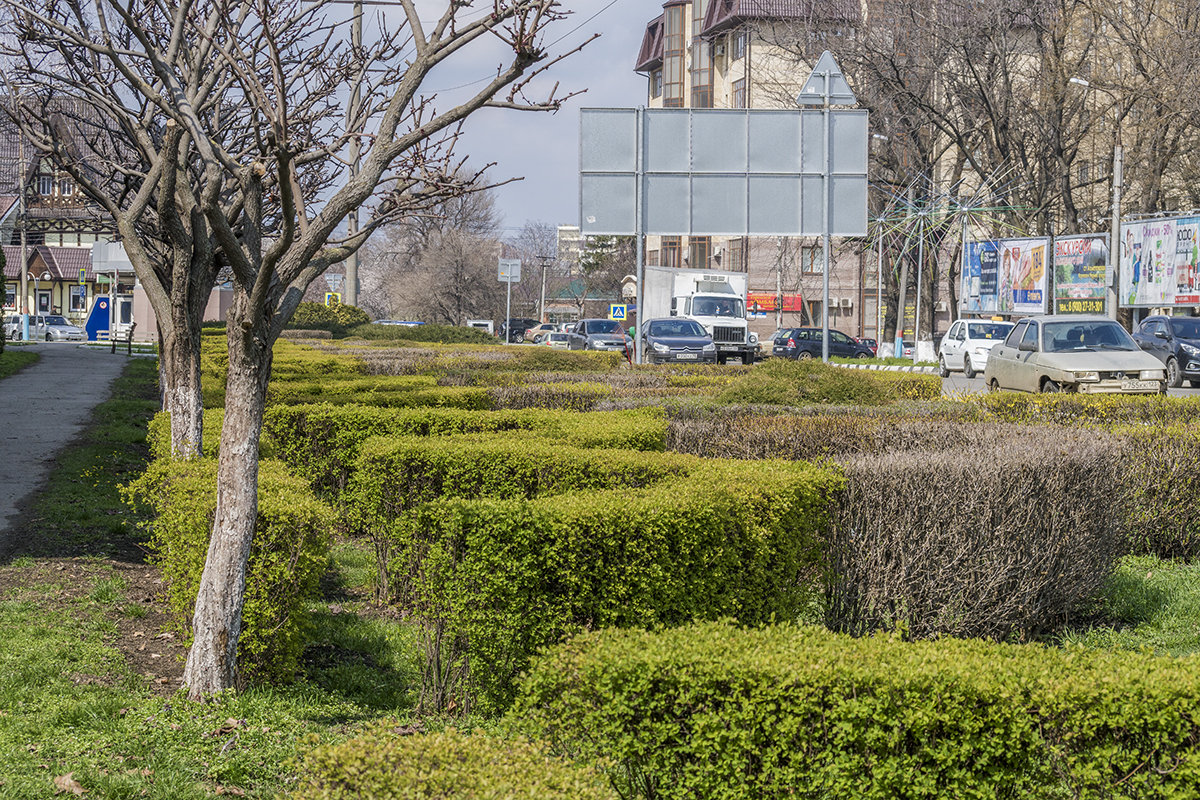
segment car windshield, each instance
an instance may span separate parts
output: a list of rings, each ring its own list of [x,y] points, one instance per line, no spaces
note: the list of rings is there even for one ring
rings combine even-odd
[[[45,323],[49,325],[62,326],[69,324],[63,316],[49,316],[45,318]]]
[[[1200,318],[1174,318],[1170,320],[1171,328],[1175,336],[1187,339],[1200,339]]]
[[[598,320],[588,324],[588,333],[593,334],[613,334],[624,333],[620,323],[614,320]]]
[[[986,322],[968,323],[968,338],[975,339],[991,339],[1000,340],[1004,339],[1013,327],[1011,323]]]
[[[1134,351],[1139,349],[1135,342],[1118,323],[1111,321],[1070,321],[1068,322],[1048,322],[1044,324],[1043,343],[1046,352],[1086,351],[1103,350]]]
[[[744,317],[742,299],[734,297],[698,297],[693,300],[692,313],[697,316]]]
[[[702,337],[706,335],[705,330],[698,323],[688,320],[672,320],[670,321],[658,321],[650,323],[648,327],[648,335],[658,337]]]

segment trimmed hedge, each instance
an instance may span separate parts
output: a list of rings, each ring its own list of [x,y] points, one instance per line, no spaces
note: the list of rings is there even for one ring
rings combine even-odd
[[[771,359],[736,377],[717,397],[718,402],[729,405],[773,405],[798,406],[830,404],[880,405],[907,399],[936,399],[941,396],[941,379],[931,375],[853,370],[824,364],[817,360],[803,360]]]
[[[352,472],[362,443],[371,436],[444,436],[453,434],[531,431],[584,448],[623,448],[661,451],[665,448],[666,424],[661,413],[638,411],[582,414],[533,410],[515,411],[474,412],[451,408],[394,409],[359,405],[315,405],[267,408],[264,421],[264,436],[279,457],[320,491],[342,492]]]
[[[577,630],[604,627],[677,625],[693,619],[735,618],[749,625],[797,617],[811,607],[821,563],[820,533],[827,522],[828,496],[843,486],[837,472],[805,463],[703,461],[687,474],[645,488],[576,492],[532,499],[443,499],[415,507],[396,523],[391,579],[426,631],[425,707],[442,707],[455,697],[461,708],[476,698],[485,710],[503,709],[511,700],[515,680],[538,648],[554,643]]]
[[[1131,443],[1123,470],[1123,481],[1130,505],[1127,529],[1128,550],[1136,554],[1152,554],[1160,557],[1193,560],[1200,558],[1200,478],[1200,430],[1190,424],[1175,424],[1163,427],[1121,426],[1113,428]]]
[[[435,733],[404,735],[389,727],[378,727],[344,743],[318,748],[304,758],[300,771],[300,787],[290,796],[295,800],[420,800],[613,800],[617,798],[604,776],[592,769],[573,764],[549,754],[543,745],[520,740],[503,740],[478,733],[469,735],[451,728]]]
[[[534,660],[509,719],[512,726],[551,742],[556,751],[608,763],[618,792],[625,798],[870,798],[879,800],[1056,797],[1144,800],[1192,797],[1200,783],[1200,665],[1196,660],[994,644],[964,639],[906,643],[890,637],[855,639],[815,628],[784,626],[742,631],[723,623],[705,623],[656,633],[612,630],[582,635]]]
[[[1013,392],[994,392],[975,396],[968,401],[981,407],[987,414],[1004,421],[1024,423],[1053,423],[1077,425],[1104,426],[1145,423],[1165,425],[1200,422],[1200,401],[1192,397],[1174,397],[1162,395],[1091,395],[1072,393],[1050,394],[1033,394]]]
[[[170,414],[164,411],[155,415],[149,424],[147,434],[147,440],[152,458],[157,459],[172,457],[171,447]],[[224,412],[223,408],[203,410],[202,454],[214,458],[217,454]]]
[[[244,607],[238,647],[239,680],[246,682],[287,680],[293,676],[303,647],[303,633],[307,618],[306,602],[316,596],[319,578],[325,569],[335,520],[331,510],[314,498],[304,482],[288,473],[280,462],[262,461],[259,474],[258,517],[247,569]],[[145,473],[124,490],[130,504],[148,506],[154,513],[149,546],[166,582],[168,602],[175,624],[190,635],[195,601],[211,537],[216,501],[216,463],[214,459],[155,460]]]
[[[1111,437],[1049,426],[1010,429],[981,426],[972,447],[858,456],[841,460],[848,486],[839,499],[828,538],[830,569],[827,587],[827,625],[851,633],[893,628],[917,638],[945,635],[998,638],[1023,637],[1055,629],[1084,609],[1097,595],[1123,549],[1123,525],[1128,513],[1120,482],[1127,449]]]
[[[487,345],[496,345],[501,343],[498,338],[479,329],[471,327],[430,324],[415,326],[393,325],[380,325],[367,323],[354,326],[345,333],[350,337],[381,341],[406,341],[428,343],[463,343]]]

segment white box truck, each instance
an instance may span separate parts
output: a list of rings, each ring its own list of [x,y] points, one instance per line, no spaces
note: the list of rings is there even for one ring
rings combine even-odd
[[[645,284],[642,301],[644,313],[639,313],[639,321],[673,316],[688,317],[700,323],[712,337],[718,352],[718,361],[723,364],[730,358],[738,358],[747,364],[753,363],[757,350],[757,337],[750,333],[746,316],[747,275],[743,273],[647,266],[645,270]]]

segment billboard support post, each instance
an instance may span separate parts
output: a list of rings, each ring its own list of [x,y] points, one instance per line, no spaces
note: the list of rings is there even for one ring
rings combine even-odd
[[[635,155],[635,233],[636,267],[636,321],[634,341],[634,363],[643,364],[643,349],[640,343],[642,338],[644,299],[644,244],[643,201],[643,139],[644,107],[638,106],[636,113],[636,140],[638,144]]]
[[[1123,149],[1120,141],[1119,124],[1118,120],[1117,141],[1114,145],[1113,160],[1113,191],[1111,243],[1109,249],[1109,259],[1106,296],[1108,317],[1118,319],[1118,266],[1120,262],[1121,254],[1120,224],[1123,181]]]

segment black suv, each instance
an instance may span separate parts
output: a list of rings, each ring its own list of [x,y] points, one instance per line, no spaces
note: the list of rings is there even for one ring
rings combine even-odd
[[[517,343],[523,343],[525,340],[525,334],[527,330],[540,324],[538,320],[527,318],[511,318],[500,325],[498,336],[508,342]]]
[[[1144,319],[1132,336],[1141,349],[1157,357],[1165,365],[1168,387],[1178,388],[1186,378],[1191,387],[1200,387],[1200,318],[1157,316],[1152,316]]]
[[[796,359],[822,358],[822,333],[822,328],[800,327],[782,330],[776,337],[772,352],[772,356]],[[830,329],[829,356],[834,357],[859,358],[870,358],[874,355],[869,347],[862,344],[855,339],[839,331]]]

